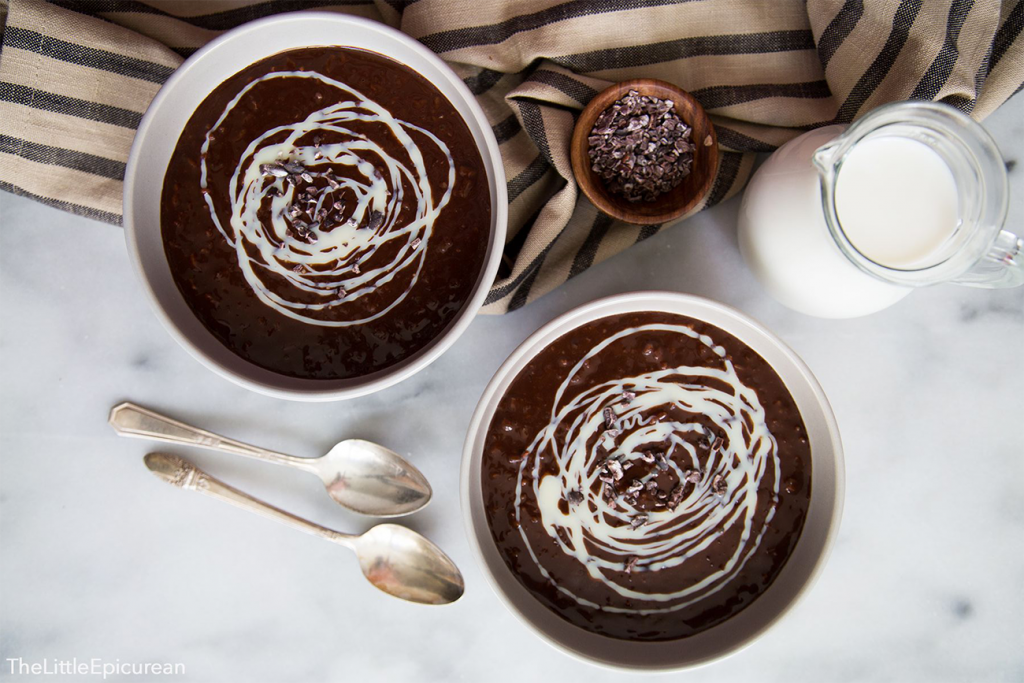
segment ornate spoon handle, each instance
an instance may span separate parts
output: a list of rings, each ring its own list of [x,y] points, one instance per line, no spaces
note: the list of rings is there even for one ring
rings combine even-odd
[[[271,505],[234,488],[211,476],[188,461],[177,456],[160,453],[149,453],[144,459],[146,467],[163,480],[182,489],[193,490],[221,500],[264,517],[278,521],[306,533],[317,536],[352,549],[351,542],[358,537],[326,528]]]
[[[317,472],[314,459],[297,457],[265,449],[221,436],[199,428],[191,426],[129,402],[124,402],[112,408],[108,422],[120,436],[145,438],[164,442],[189,445],[261,459],[278,464],[293,466],[308,471]]]

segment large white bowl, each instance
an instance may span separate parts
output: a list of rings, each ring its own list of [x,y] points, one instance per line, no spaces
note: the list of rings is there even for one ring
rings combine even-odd
[[[455,342],[479,309],[497,272],[507,224],[507,192],[498,144],[482,110],[464,83],[435,55],[413,39],[378,22],[328,12],[303,12],[279,15],[247,24],[222,35],[191,56],[169,79],[152,102],[139,127],[128,159],[124,187],[124,227],[130,259],[155,312],[176,340],[198,360],[221,375],[249,389],[281,398],[316,401],[350,398],[377,391],[405,379],[428,365]],[[229,77],[256,61],[286,50],[317,46],[343,46],[370,50],[389,57],[414,69],[438,88],[462,116],[476,142],[489,180],[492,220],[485,263],[467,302],[452,322],[422,350],[400,363],[372,374],[345,380],[314,380],[288,377],[250,364],[227,349],[194,317],[175,285],[163,248],[160,226],[160,203],[165,171],[180,134],[191,115],[211,91]]]
[[[497,372],[486,389],[471,422],[463,456],[461,491],[464,516],[471,543],[495,592],[515,615],[562,651],[586,661],[615,668],[638,670],[677,670],[703,665],[731,654],[747,646],[779,620],[806,593],[823,568],[838,531],[844,497],[845,477],[841,444],[837,424],[824,393],[806,365],[784,343],[759,324],[734,309],[700,297],[661,292],[643,292],[610,297],[584,305],[547,324],[518,347]],[[658,642],[626,641],[592,633],[563,620],[529,593],[506,565],[493,541],[484,510],[481,482],[481,458],[489,424],[500,399],[520,371],[545,347],[571,330],[598,318],[637,311],[653,311],[686,315],[715,325],[751,347],[773,367],[793,396],[807,429],[812,459],[811,500],[804,527],[794,551],[771,586],[744,610],[715,627],[681,640]]]

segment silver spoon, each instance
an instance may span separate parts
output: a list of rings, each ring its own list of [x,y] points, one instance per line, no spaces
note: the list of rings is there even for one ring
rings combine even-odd
[[[394,517],[408,514],[423,508],[432,496],[431,487],[422,473],[398,454],[375,443],[357,439],[351,439],[339,442],[326,455],[316,458],[297,457],[265,449],[234,440],[186,424],[126,401],[112,408],[108,421],[119,435],[151,439],[164,442],[189,445],[251,457],[317,474],[334,500],[345,508],[361,514],[377,517]]]
[[[356,553],[363,574],[374,586],[388,594],[408,601],[425,604],[446,604],[458,600],[464,592],[464,580],[458,568],[438,547],[416,532],[394,524],[377,525],[361,535],[346,534],[326,528],[270,505],[223,483],[178,456],[151,452],[143,459],[149,470],[165,481],[183,489],[194,490],[272,519],[346,547]]]

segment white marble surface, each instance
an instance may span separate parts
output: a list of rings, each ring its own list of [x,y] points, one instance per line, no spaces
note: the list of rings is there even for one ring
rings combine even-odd
[[[1024,679],[1024,431],[1024,289],[994,292],[947,286],[923,290],[875,316],[849,321],[816,320],[789,311],[767,298],[744,268],[735,245],[736,199],[678,226],[587,272],[556,292],[510,316],[479,318],[449,352],[416,378],[367,399],[323,405],[290,403],[249,393],[206,371],[171,340],[151,313],[128,266],[121,231],[0,192],[0,680],[29,680],[11,673],[8,658],[179,662],[187,672],[169,681],[624,681],[638,678],[577,663],[549,647],[501,607],[471,556],[458,505],[458,473],[464,430],[487,380],[510,351],[543,322],[591,298],[648,287],[695,293],[726,302],[764,322],[802,355],[821,381],[837,413],[846,448],[848,488],[843,530],[821,581],[792,615],[750,649],[708,668],[674,677],[691,681],[1019,681]],[[304,455],[316,455],[342,436],[378,439],[410,457],[435,485],[435,502],[408,522],[447,549],[467,576],[467,595],[450,608],[426,608],[387,599],[361,580],[355,561],[344,550],[201,496],[175,490],[146,473],[140,460],[151,444],[115,437],[105,422],[109,406],[127,397],[239,438]],[[300,514],[343,529],[361,530],[369,523],[335,508],[309,475],[211,453],[169,449],[189,456],[216,475]],[[987,123],[1015,167],[1011,225],[1024,228],[1024,97],[1018,96]]]

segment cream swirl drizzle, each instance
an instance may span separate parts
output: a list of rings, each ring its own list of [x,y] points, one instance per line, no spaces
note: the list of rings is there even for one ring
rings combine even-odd
[[[283,71],[270,73],[248,83],[227,105],[207,134],[201,149],[200,185],[211,216],[218,230],[235,250],[239,266],[249,286],[262,302],[288,317],[321,326],[340,327],[369,322],[387,313],[405,298],[419,279],[435,222],[450,198],[455,182],[455,164],[449,148],[431,132],[394,117],[387,109],[345,84],[313,71]],[[207,156],[214,133],[244,96],[260,82],[283,78],[315,79],[342,92],[340,101],[313,112],[302,121],[269,129],[247,145],[230,179],[230,221],[226,228],[219,219],[214,194],[209,190]],[[318,197],[313,213],[323,213],[342,193],[351,200],[347,220],[330,226],[318,223],[300,226],[309,239],[298,239],[287,211],[297,199],[298,187],[288,176],[272,175],[261,169],[283,163],[299,164],[310,180],[314,177],[328,183]],[[378,310],[327,321],[309,313],[345,306],[380,289],[409,268],[413,271],[405,290],[396,291]],[[416,130],[440,150],[447,161],[447,182],[441,197],[434,196],[421,147],[409,133]],[[351,122],[380,124],[394,137],[408,156],[408,162],[395,158],[369,136],[351,129]],[[410,201],[415,208],[413,219],[398,225],[402,210]],[[310,134],[327,134],[333,142],[309,145]],[[393,255],[385,262],[370,262],[388,244]],[[257,214],[269,197],[270,220],[264,223]],[[333,177],[328,170],[345,167],[346,176]]]
[[[557,391],[549,424],[534,438],[519,467],[514,510],[525,545],[541,573],[561,591],[583,605],[612,612],[643,614],[679,610],[719,590],[738,574],[759,545],[775,510],[771,507],[762,523],[755,522],[759,489],[767,473],[772,478],[773,500],[777,500],[780,474],[777,445],[765,422],[765,413],[754,390],[743,384],[723,348],[684,325],[649,324],[617,332],[593,348],[574,366]],[[564,397],[581,369],[610,345],[631,335],[651,331],[674,333],[696,339],[722,358],[721,367],[675,367],[611,381],[588,388],[563,404]],[[525,473],[530,472],[530,495],[536,500],[543,528],[565,554],[573,556],[590,575],[624,598],[643,601],[649,605],[631,608],[594,604],[558,584],[540,562],[521,523]],[[649,458],[650,444],[668,444],[662,466],[683,486],[677,507],[641,511],[626,498],[608,499],[602,494],[601,465],[613,459],[628,470]],[[702,554],[723,534],[738,525],[741,531],[735,549],[722,567],[708,570],[705,579],[671,592],[645,593],[624,585],[622,572],[657,572],[702,559]],[[709,419],[724,437],[713,440],[702,464],[692,437],[706,434],[703,424],[666,418],[672,408]],[[636,480],[644,484],[659,474],[656,467]],[[699,471],[700,480],[685,485],[685,476]],[[553,465],[557,473],[541,475],[542,454],[546,470]],[[608,429],[607,420],[614,419],[614,429]]]

